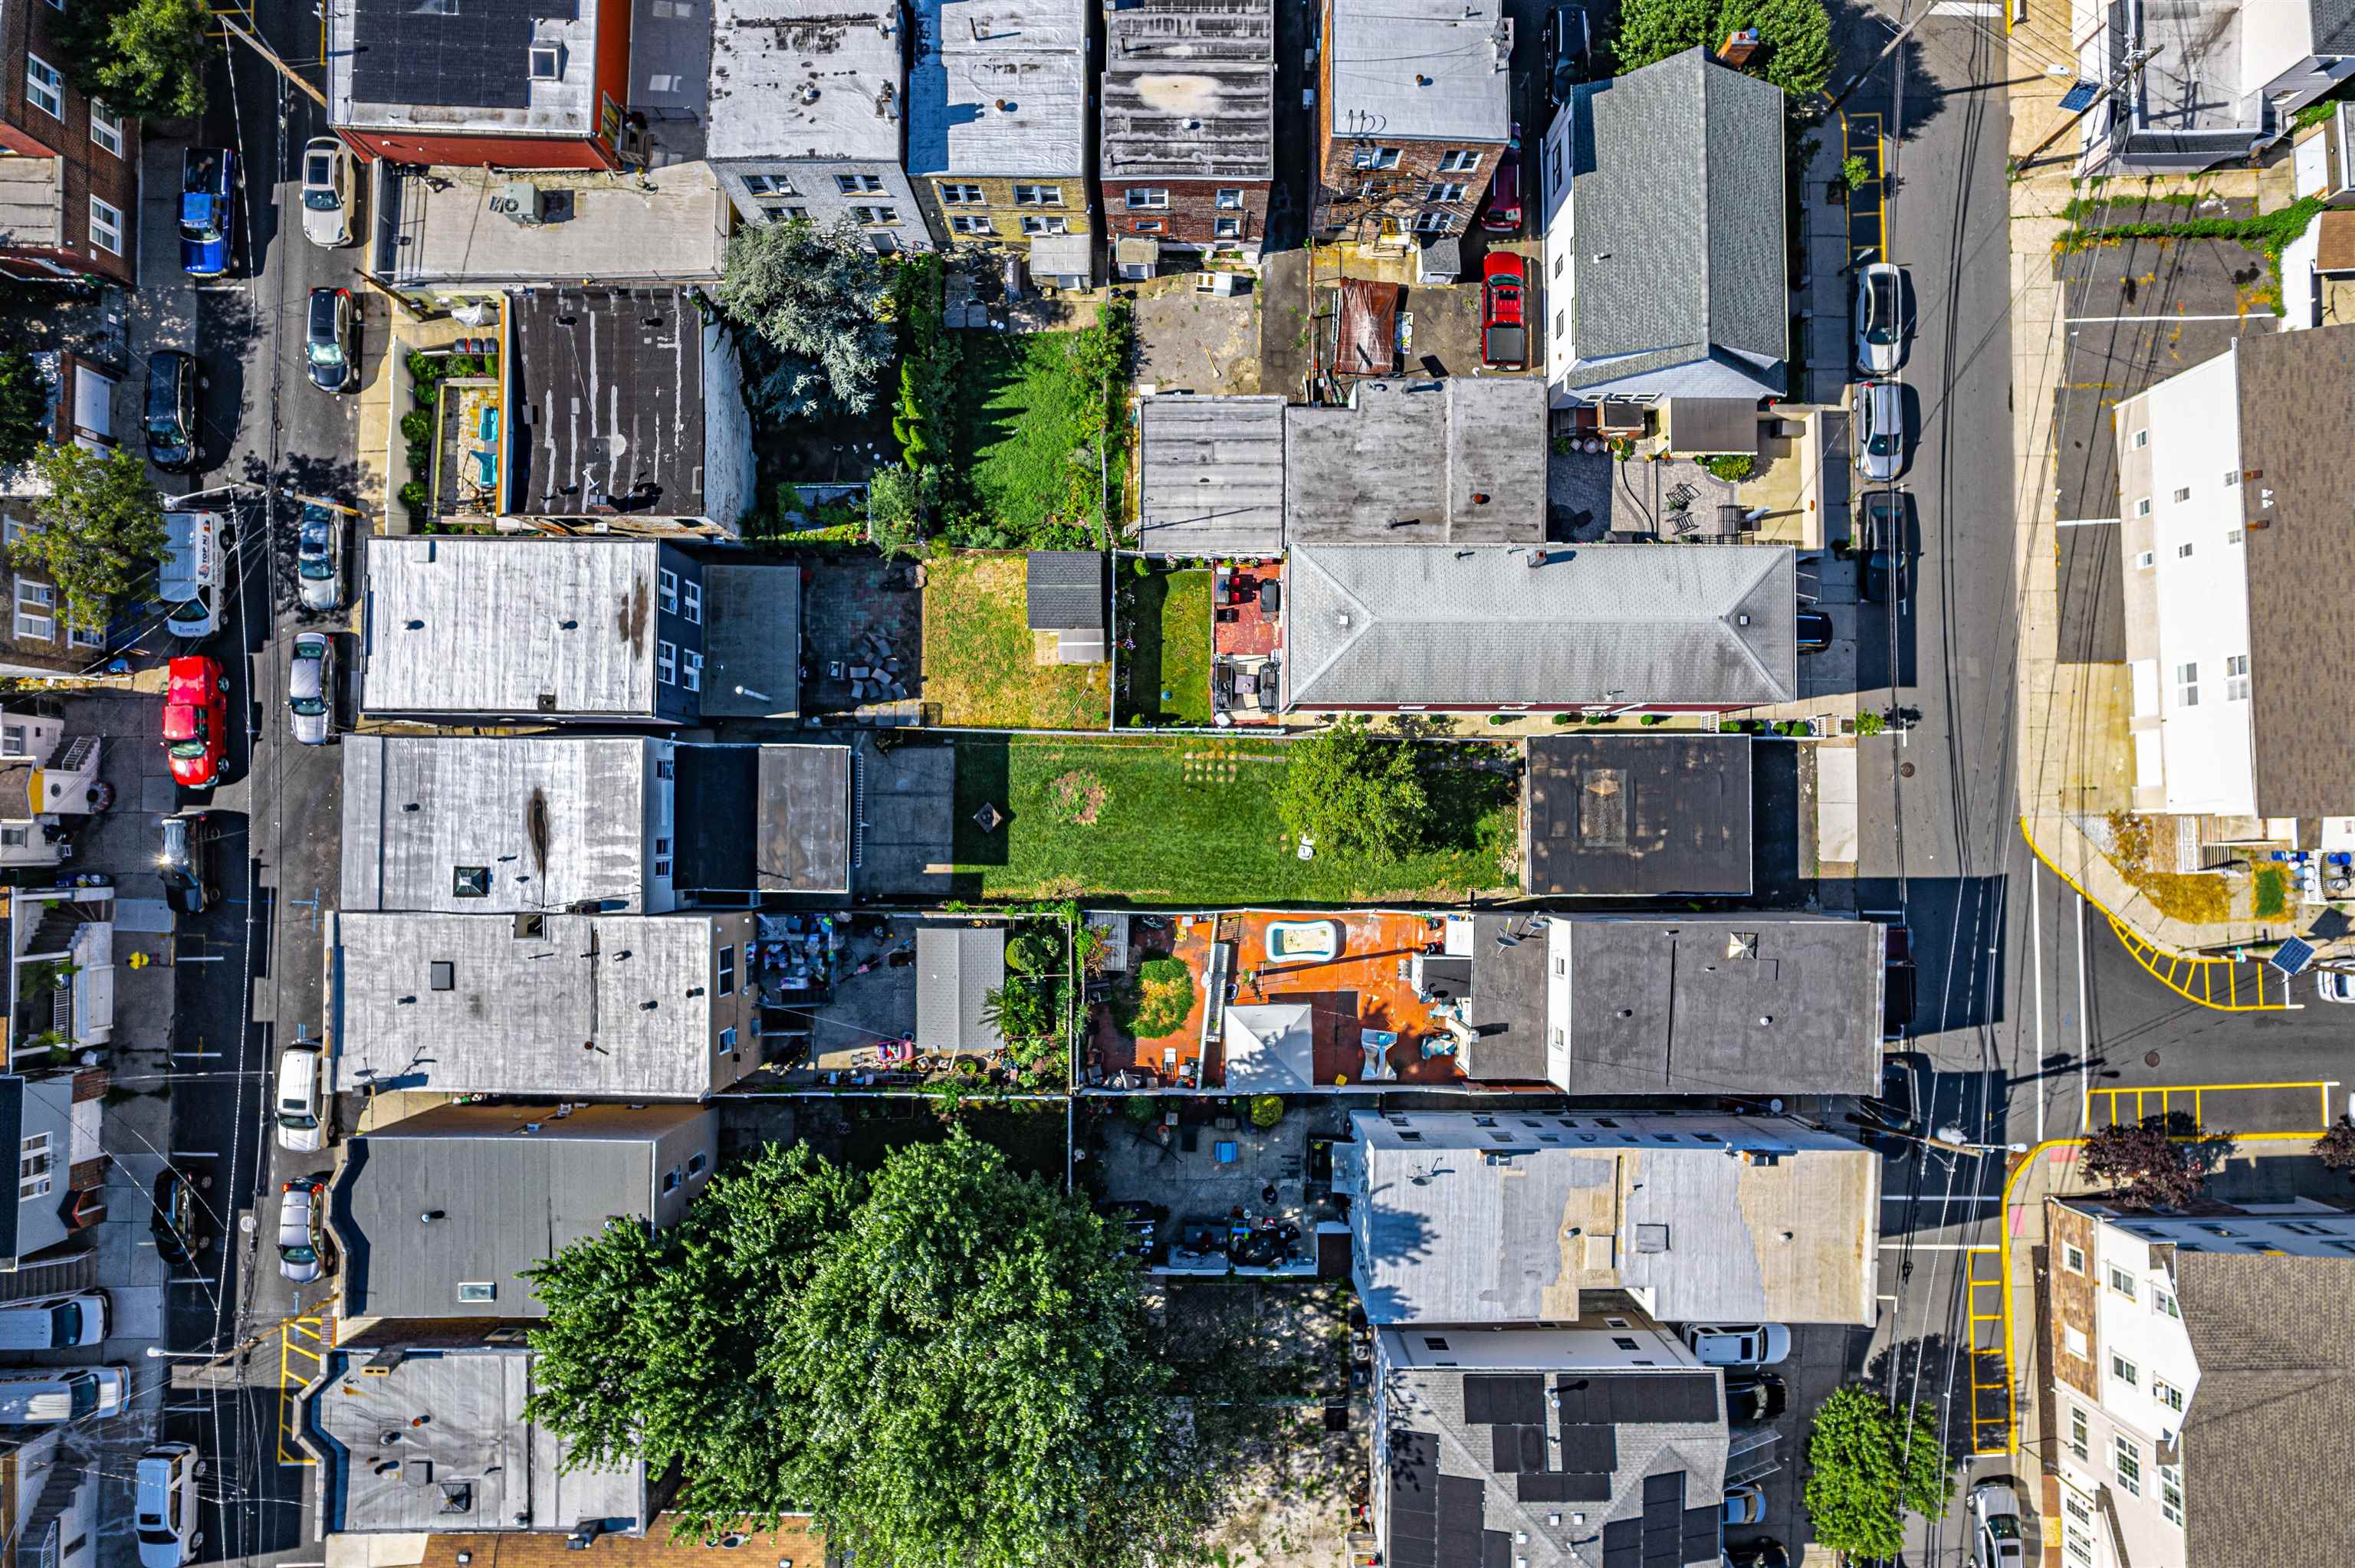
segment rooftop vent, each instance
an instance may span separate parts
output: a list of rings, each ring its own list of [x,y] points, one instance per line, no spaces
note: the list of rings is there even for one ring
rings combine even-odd
[[[806,105],[815,103],[820,99],[820,89],[814,83],[807,83],[801,88],[797,95],[800,101]]]
[[[528,73],[531,80],[559,81],[564,74],[564,48],[559,42],[535,42],[528,47]]]
[[[430,966],[430,989],[434,991],[451,991],[454,990],[454,962],[448,960],[432,960]]]
[[[1758,933],[1754,931],[1735,931],[1729,935],[1726,952],[1727,959],[1755,960],[1758,957]]]

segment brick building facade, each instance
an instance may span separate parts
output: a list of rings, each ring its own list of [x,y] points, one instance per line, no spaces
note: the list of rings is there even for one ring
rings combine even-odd
[[[1129,0],[1109,11],[1100,135],[1100,193],[1120,277],[1150,277],[1165,249],[1256,264],[1263,244],[1273,171],[1273,21],[1272,0]]]
[[[0,204],[9,215],[7,236],[0,244],[0,270],[27,279],[94,277],[128,287],[136,283],[139,124],[135,115],[111,116],[63,77],[65,57],[49,32],[58,11],[45,5],[27,3],[0,11],[0,36],[7,57],[0,79]]]
[[[1312,226],[1324,236],[1364,243],[1404,244],[1465,232],[1478,210],[1512,132],[1509,66],[1513,28],[1496,0],[1447,5],[1369,0],[1325,0],[1319,59],[1317,181]]]

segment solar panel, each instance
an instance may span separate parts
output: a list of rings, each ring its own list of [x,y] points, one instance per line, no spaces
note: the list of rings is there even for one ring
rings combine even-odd
[[[1544,1425],[1544,1380],[1540,1374],[1467,1374],[1463,1381],[1465,1422],[1476,1425]]]
[[[1544,1428],[1540,1425],[1498,1425],[1492,1428],[1492,1469],[1500,1474],[1543,1470],[1548,1467]]]
[[[2283,974],[2294,977],[2311,965],[2316,957],[2316,949],[2302,938],[2291,938],[2283,942],[2267,961]]]
[[[1642,1568],[1642,1534],[1640,1522],[1632,1520],[1607,1522],[1603,1531],[1604,1568]]]
[[[1516,1477],[1517,1499],[1522,1502],[1607,1502],[1611,1495],[1611,1476],[1606,1472],[1524,1472]]]
[[[1682,1519],[1682,1561],[1687,1563],[1718,1563],[1721,1553],[1721,1525],[1723,1510],[1721,1503],[1716,1507],[1706,1506],[1687,1509]]]
[[[1561,1428],[1560,1468],[1568,1471],[1614,1471],[1616,1467],[1615,1429],[1612,1426],[1594,1425],[1566,1425]]]
[[[1512,1568],[1513,1542],[1509,1533],[1500,1531],[1484,1531],[1482,1537],[1482,1568]]]
[[[1712,1424],[1719,1414],[1717,1379],[1708,1373],[1636,1373],[1562,1378],[1556,1389],[1557,1408],[1561,1425]]]
[[[2061,111],[2066,113],[2079,113],[2091,107],[2099,91],[2099,83],[2080,79],[2065,92],[2058,106]]]
[[[359,101],[484,110],[523,109],[530,102],[527,49],[534,37],[536,16],[555,12],[537,0],[464,0],[456,5],[421,5],[414,0],[357,0],[354,20],[353,96]]]
[[[1644,1481],[1641,1527],[1642,1534],[1642,1559],[1646,1568],[1660,1564],[1682,1564],[1685,1560],[1682,1533],[1686,1484],[1686,1473],[1678,1471],[1646,1476]]]

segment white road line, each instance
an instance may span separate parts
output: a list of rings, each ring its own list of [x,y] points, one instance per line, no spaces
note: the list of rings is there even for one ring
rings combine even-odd
[[[2080,1134],[2090,1133],[2090,1045],[2087,1019],[2087,985],[2085,963],[2084,897],[2079,893],[2076,907],[2076,928],[2079,1050],[2081,1095]]]
[[[2031,853],[2030,861],[2031,881],[2030,905],[2031,916],[2031,948],[2034,974],[2032,996],[2035,1014],[2038,1072],[2042,1073],[2045,1057],[2044,1013],[2043,1010],[2044,980],[2041,931],[2041,862]],[[2044,1142],[2046,1089],[2040,1078],[2033,1094],[2036,1116],[2036,1143]]]
[[[2074,317],[2065,318],[2065,324],[2102,324],[2148,322],[2154,323],[2169,323],[2218,322],[2238,322],[2251,319],[2239,314],[2182,315],[2155,314]]]
[[[2119,518],[2090,518],[2056,520],[2055,526],[2060,528],[2114,526],[2118,525]]]
[[[1956,1193],[1951,1192],[1935,1199],[1937,1203],[1975,1202],[1992,1202],[1999,1201],[2001,1193]],[[1902,1202],[1915,1201],[1909,1193],[1883,1193],[1881,1201],[1885,1202]],[[1923,1199],[1923,1207],[1929,1207],[1931,1200]]]
[[[1998,17],[2003,14],[2001,5],[1990,0],[1934,0],[1927,9],[1930,16],[1984,17]]]
[[[1951,1252],[1966,1252],[1994,1250],[1992,1244],[1946,1244],[1914,1242],[1903,1239],[1883,1241],[1880,1245],[1882,1250],[1907,1248],[1917,1251]]]

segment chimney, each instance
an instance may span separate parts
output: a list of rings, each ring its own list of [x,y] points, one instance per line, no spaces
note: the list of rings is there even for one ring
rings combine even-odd
[[[1753,27],[1732,30],[1718,53],[1721,62],[1734,69],[1744,69],[1760,48],[1758,30]]]

